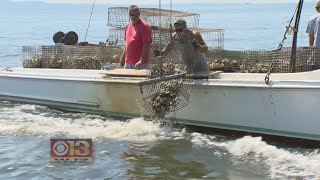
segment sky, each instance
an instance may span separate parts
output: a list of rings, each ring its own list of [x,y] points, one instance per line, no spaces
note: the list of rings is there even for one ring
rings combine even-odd
[[[159,4],[159,1],[161,1],[161,4],[168,4],[172,1],[172,3],[253,3],[257,4],[264,3],[298,3],[299,0],[95,0],[97,2],[95,3],[122,4]],[[94,0],[11,0],[14,1],[38,1],[50,3],[92,3]],[[304,2],[312,2],[316,3],[318,1],[316,0],[304,0]]]

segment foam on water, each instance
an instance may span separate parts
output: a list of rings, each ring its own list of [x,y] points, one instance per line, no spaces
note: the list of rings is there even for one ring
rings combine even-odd
[[[170,127],[164,127],[158,122],[147,121],[142,118],[136,118],[125,121],[121,121],[108,117],[79,113],[67,113],[54,110],[42,106],[34,105],[24,105],[7,102],[1,102],[0,111],[0,133],[5,134],[33,134],[48,137],[59,137],[64,136],[82,138],[104,138],[119,141],[131,141],[146,142],[164,140],[186,140],[190,140],[194,148],[204,148],[213,151],[214,156],[218,157],[225,160],[230,160],[233,165],[237,167],[250,168],[258,167],[267,172],[259,172],[267,175],[272,179],[294,178],[303,179],[316,179],[320,178],[320,154],[319,150],[304,150],[299,149],[299,152],[288,148],[279,148],[262,141],[261,137],[256,137],[246,136],[240,139],[232,140],[217,136],[208,135],[194,132],[190,134],[184,129],[177,130]]]
[[[60,135],[75,136],[81,138],[105,138],[118,140],[141,141],[154,141],[160,136],[163,131],[161,128],[159,123],[145,120],[141,118],[130,119],[126,121],[118,121],[99,116],[86,114],[72,113],[64,113],[52,110],[41,106],[33,105],[16,105],[13,107],[8,107],[0,108],[0,132],[7,134],[23,133],[34,134],[46,134],[50,136]]]
[[[232,156],[234,161],[246,161],[246,163],[255,163],[266,164],[269,168],[270,179],[293,178],[297,178],[320,179],[320,154],[319,150],[315,150],[304,153],[292,151],[290,149],[286,149],[278,148],[275,146],[270,145],[263,141],[261,137],[256,137],[246,136],[242,138],[236,140],[226,141],[218,141],[216,137],[197,133],[191,133],[191,141],[195,147],[208,147],[214,149],[224,149],[228,155]]]

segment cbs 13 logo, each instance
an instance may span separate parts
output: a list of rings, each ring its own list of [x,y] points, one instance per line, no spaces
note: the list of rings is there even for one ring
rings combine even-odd
[[[51,162],[56,163],[88,163],[92,162],[92,139],[51,139]]]

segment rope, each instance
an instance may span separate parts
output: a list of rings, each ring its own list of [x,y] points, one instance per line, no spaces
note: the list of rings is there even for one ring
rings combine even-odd
[[[85,43],[86,39],[90,25],[93,12],[95,3],[95,0],[93,0],[92,8],[91,11],[89,21],[87,27],[86,33],[85,36],[84,41]]]
[[[279,44],[277,49],[276,50],[276,51],[280,51],[282,48],[284,44],[284,42],[287,38],[287,34],[289,34],[290,30],[291,28],[292,30],[291,24],[293,20],[295,15],[297,12],[299,5],[297,5],[297,6],[290,21],[289,22],[287,27],[286,25],[286,30],[285,32],[282,40]],[[270,67],[265,77],[265,84],[267,84],[268,86],[270,79],[271,71],[273,68],[274,61],[277,55],[277,52],[273,57],[271,62]]]
[[[170,37],[172,38],[173,29],[172,22],[172,0],[170,0]]]
[[[161,23],[161,18],[162,16],[161,11],[162,13],[161,6],[161,0],[159,0],[159,41],[160,39],[159,47],[160,53],[162,49],[161,48],[162,42],[162,38]]]

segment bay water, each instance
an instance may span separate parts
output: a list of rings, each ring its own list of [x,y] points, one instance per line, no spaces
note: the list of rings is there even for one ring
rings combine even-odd
[[[184,127],[174,127],[155,121],[148,121],[142,118],[123,118],[80,113],[73,113],[60,111],[43,106],[4,101],[0,101],[0,179],[177,179],[225,179],[232,180],[243,179],[247,180],[268,179],[320,179],[320,149],[307,148],[263,141],[261,137],[246,136],[240,137],[226,136],[212,133],[196,132]],[[0,67],[22,67],[22,45],[52,45],[52,35],[58,31],[74,31],[78,33],[80,41],[84,39],[91,9],[91,4],[49,4],[38,2],[22,2],[0,1]],[[260,49],[269,50],[276,49],[283,36],[287,23],[291,18],[296,7],[296,3],[258,4],[229,4],[209,3],[205,4],[173,4],[173,9],[200,13],[200,27],[225,29],[225,49],[232,50],[256,50]],[[63,166],[64,169],[57,169],[49,163],[50,157],[50,138],[92,138],[94,150],[93,157],[94,163],[90,166]],[[114,6],[128,6],[124,5],[97,4],[94,10],[90,27],[88,33],[87,41],[94,43],[106,40],[108,36],[107,17],[107,8]],[[301,18],[298,42],[298,46],[308,46],[308,37],[305,31],[308,18],[315,13],[313,7],[315,3],[305,3]],[[291,46],[290,36],[285,42],[285,46]],[[153,7],[157,9],[157,5],[138,5],[142,7]],[[163,8],[169,9],[170,5],[163,5]]]

